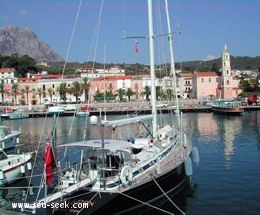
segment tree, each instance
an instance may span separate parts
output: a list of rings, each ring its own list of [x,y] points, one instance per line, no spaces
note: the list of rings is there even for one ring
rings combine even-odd
[[[125,90],[123,88],[119,88],[117,91],[118,95],[120,101],[123,101],[123,97],[125,94]]]
[[[27,106],[29,103],[29,96],[30,88],[27,84],[25,87],[26,98],[27,100]]]
[[[173,100],[174,96],[174,94],[173,89],[166,89],[166,96],[169,100]]]
[[[67,99],[66,93],[68,92],[67,84],[64,82],[63,81],[57,89],[58,94],[59,92],[60,99],[64,101],[65,103]]]
[[[156,86],[156,100],[159,100],[160,97],[160,100],[163,96],[163,90],[161,86]]]
[[[27,55],[22,56],[17,58],[18,65],[15,67],[14,67],[18,73],[18,76],[21,77],[26,77],[27,73],[30,72],[35,72],[33,73],[37,72],[36,61],[32,58]]]
[[[76,102],[78,102],[78,97],[82,95],[83,91],[82,90],[81,85],[78,81],[74,81],[71,86],[70,91],[69,89],[69,93],[75,96],[76,98]]]
[[[248,80],[242,79],[241,78],[239,86],[242,90],[244,92],[251,92],[252,91],[252,87],[250,87],[250,84]]]
[[[88,78],[86,77],[85,77],[82,79],[83,81],[81,85],[82,85],[81,88],[83,89],[85,97],[84,99],[86,103],[89,99],[89,95],[87,94],[89,94],[90,82]]]
[[[146,85],[144,88],[144,90],[143,94],[145,95],[146,99],[146,101],[149,101],[149,97],[151,94],[151,90],[150,86]]]
[[[2,99],[2,103],[4,103],[4,96],[5,92],[4,85],[0,83],[0,91]]]
[[[13,104],[17,105],[17,97],[19,94],[19,87],[17,83],[14,83],[12,86],[11,93],[12,91],[12,95],[14,95],[15,101],[14,100],[15,103]]]
[[[48,88],[47,91],[47,93],[50,97],[50,102],[52,102],[53,93],[53,89],[52,88]]]
[[[43,94],[43,90],[40,88],[37,89],[37,93],[39,96],[39,102],[41,105],[41,99]]]
[[[21,101],[20,102],[21,104],[25,104],[25,90],[23,87],[20,91],[20,93],[22,97]]]
[[[127,88],[126,93],[126,94],[128,98],[129,103],[131,98],[131,97],[133,94],[134,93],[131,88]]]

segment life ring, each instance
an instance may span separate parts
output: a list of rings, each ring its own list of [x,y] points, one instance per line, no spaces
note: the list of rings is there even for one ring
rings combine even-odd
[[[126,184],[130,182],[132,182],[133,177],[132,168],[129,166],[124,166],[121,171],[120,175],[120,179],[122,183],[122,184]]]

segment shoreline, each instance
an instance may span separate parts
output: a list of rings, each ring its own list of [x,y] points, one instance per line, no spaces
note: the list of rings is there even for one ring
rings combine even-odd
[[[102,108],[94,110],[89,111],[90,115],[114,115],[135,114],[151,114],[151,109],[145,109],[147,108],[139,109],[110,109],[112,110],[104,109],[100,109]],[[184,113],[190,113],[194,112],[199,113],[212,113],[212,107],[206,106],[193,107],[187,106],[188,107],[184,107],[180,108],[180,111]],[[42,112],[30,112],[28,113],[30,118],[41,117],[45,117],[46,115],[50,118],[53,114],[46,112],[48,111],[44,111]],[[260,106],[244,106],[244,111],[256,111],[260,110]],[[159,113],[168,113],[175,110],[176,109],[172,108],[168,107],[169,108],[162,108],[156,111]],[[66,111],[62,113],[61,112],[60,116],[71,116],[75,115],[78,111]]]

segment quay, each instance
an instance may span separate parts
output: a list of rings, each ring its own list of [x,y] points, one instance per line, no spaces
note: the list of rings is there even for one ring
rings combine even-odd
[[[114,115],[139,114],[151,114],[151,109],[143,108],[134,109],[130,108],[116,109],[107,109],[103,108],[105,109],[100,109],[90,110],[90,115],[105,115],[103,114],[110,115]],[[211,106],[194,106],[196,107],[186,106],[188,107],[184,107],[180,108],[180,111],[184,113],[189,113],[193,112],[202,113],[208,113],[212,112],[212,110]],[[53,114],[49,114],[46,110],[41,112],[30,112],[28,113],[30,118],[45,117],[51,117],[52,115]],[[244,111],[256,111],[260,110],[260,106],[244,106]],[[169,113],[170,111],[174,111],[174,108],[166,107],[167,108],[162,108],[158,110],[157,109],[158,113]],[[63,113],[59,115],[61,116],[72,116],[76,114],[76,111],[66,111]]]

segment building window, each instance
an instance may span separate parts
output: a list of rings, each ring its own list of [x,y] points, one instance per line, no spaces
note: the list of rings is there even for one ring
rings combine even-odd
[[[201,78],[201,82],[203,83],[204,82],[204,78]]]
[[[211,82],[211,78],[209,78],[209,82]]]
[[[229,74],[229,70],[227,70],[226,72],[227,76]]]
[[[227,83],[227,84],[228,86],[230,82],[229,81],[228,79],[226,83]]]

